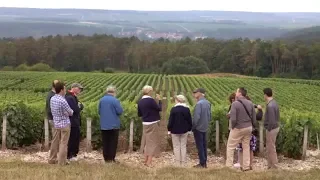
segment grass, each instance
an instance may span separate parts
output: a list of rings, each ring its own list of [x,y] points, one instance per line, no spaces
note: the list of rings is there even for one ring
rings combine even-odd
[[[134,180],[136,179],[141,180],[148,179],[163,180],[167,179],[184,180],[191,179],[198,180],[196,179],[204,180],[208,179],[223,180],[233,179],[246,180],[267,180],[271,179],[274,180],[278,179],[285,180],[292,180],[297,179],[301,180],[308,179],[320,179],[320,170],[315,170],[300,172],[293,172],[277,170],[273,171],[259,172],[255,171],[243,173],[227,169],[215,169],[201,170],[193,169],[171,168],[164,168],[156,171],[141,169],[143,168],[134,168],[123,165],[112,165],[96,164],[80,163],[62,167],[57,165],[53,165],[36,163],[27,163],[19,161],[8,161],[0,160],[0,179],[28,179],[32,180],[53,179],[89,179],[96,180],[103,179],[118,180],[122,179],[129,180]]]

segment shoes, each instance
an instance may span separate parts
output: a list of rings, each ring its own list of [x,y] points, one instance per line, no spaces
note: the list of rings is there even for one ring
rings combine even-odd
[[[69,162],[73,162],[78,161],[78,158],[77,157],[73,157],[67,160],[71,161]]]
[[[240,163],[235,163],[237,164],[234,164],[235,169],[236,168],[240,168],[241,167]]]
[[[199,164],[192,167],[197,168],[207,168],[207,165],[206,164],[204,165]]]

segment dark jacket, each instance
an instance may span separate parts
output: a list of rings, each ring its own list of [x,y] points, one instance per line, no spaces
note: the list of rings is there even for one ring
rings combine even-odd
[[[171,132],[171,134],[183,134],[189,131],[191,131],[192,127],[192,119],[190,109],[187,107],[179,104],[172,108],[170,113],[168,125],[167,127],[169,132]]]
[[[155,100],[153,98],[149,97],[145,97],[140,100],[139,99],[138,106],[138,116],[141,117],[142,117],[143,122],[152,122],[159,121],[160,119],[160,113],[159,113],[162,109],[162,103],[160,100],[158,105]]]
[[[47,120],[53,120],[53,118],[50,107],[50,100],[55,94],[56,93],[51,90],[48,94],[46,100],[46,112]]]
[[[79,106],[79,102],[77,98],[73,93],[68,91],[65,96],[66,100],[71,108],[74,112],[72,116],[70,118],[71,123],[71,127],[80,127],[81,125],[81,116],[80,114],[81,110]]]

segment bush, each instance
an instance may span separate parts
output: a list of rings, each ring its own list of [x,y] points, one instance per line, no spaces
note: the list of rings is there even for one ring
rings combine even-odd
[[[103,72],[108,73],[114,73],[116,71],[112,68],[107,67],[107,68],[104,69]]]
[[[11,66],[4,66],[2,69],[2,71],[14,71],[14,68]]]
[[[25,104],[21,102],[11,102],[2,106],[1,115],[7,115],[7,148],[13,148],[20,147],[24,145],[29,145],[33,144],[37,141],[41,141],[43,138],[43,128],[42,124],[43,114],[41,114],[41,109],[37,108],[29,106],[29,107]],[[2,124],[2,117],[1,122]]]
[[[30,71],[36,71],[49,72],[56,71],[49,66],[49,65],[42,63],[38,63],[34,65],[29,68]]]
[[[202,74],[210,72],[207,64],[204,60],[191,56],[188,57],[180,57],[171,59],[165,63],[163,65],[162,69],[162,73],[167,74]]]
[[[14,69],[17,71],[29,71],[29,66],[25,64],[22,64],[20,65]]]

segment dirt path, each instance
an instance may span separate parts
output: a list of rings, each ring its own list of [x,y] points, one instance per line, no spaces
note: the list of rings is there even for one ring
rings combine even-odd
[[[8,150],[4,152],[0,150],[0,159],[8,162],[13,161],[35,162],[40,163],[47,163],[49,152],[39,152],[29,153],[18,151],[14,151]],[[309,156],[306,161],[287,159],[280,156],[279,159],[279,169],[295,171],[304,170],[308,170],[320,167],[320,159],[312,156]],[[132,167],[143,167],[143,156],[136,152],[132,153],[118,153],[116,159],[121,163],[128,165]],[[90,153],[80,152],[78,158],[78,162],[71,162],[74,163],[99,163],[103,164],[102,153],[94,151]],[[173,166],[174,158],[172,152],[163,152],[159,158],[155,158],[153,165],[153,170],[170,166]],[[208,160],[208,168],[215,169],[224,168],[224,158],[215,156],[209,153]],[[256,171],[265,171],[267,163],[265,159],[260,158],[256,157],[254,160],[254,164],[253,169]],[[190,158],[188,155],[188,162],[185,168],[190,168],[197,163],[197,159]],[[319,152],[316,153],[319,154]]]

